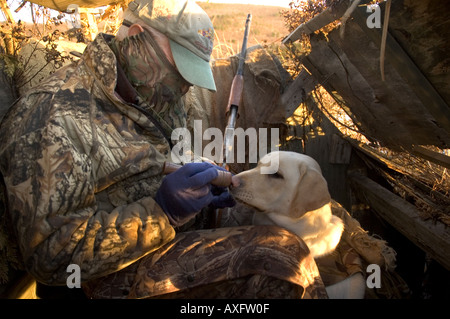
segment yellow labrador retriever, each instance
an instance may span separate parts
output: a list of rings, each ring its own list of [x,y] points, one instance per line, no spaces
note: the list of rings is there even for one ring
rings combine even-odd
[[[253,216],[253,223],[257,225],[275,224],[289,230],[302,238],[309,248],[313,258],[324,256],[332,252],[338,244],[344,229],[344,223],[340,218],[332,214],[331,205],[331,197],[329,193],[327,183],[321,172],[320,165],[312,158],[301,153],[280,151],[270,153],[263,157],[255,168],[236,175],[237,181],[231,188],[231,192],[235,199],[258,210]],[[364,278],[359,276],[326,288],[330,298],[362,298],[364,294]],[[268,167],[277,168],[267,174]]]
[[[335,249],[340,240],[344,226],[341,219],[331,214],[331,197],[328,191],[327,183],[322,175],[320,167],[316,161],[308,156],[298,152],[271,152],[263,157],[256,168],[238,174],[239,186],[231,188],[231,192],[236,199],[250,206],[263,213],[254,215],[254,224],[274,224],[284,227],[302,238],[308,246],[314,258],[330,253]],[[262,168],[270,164],[274,166],[279,166],[277,171],[271,174],[265,174],[261,172]]]

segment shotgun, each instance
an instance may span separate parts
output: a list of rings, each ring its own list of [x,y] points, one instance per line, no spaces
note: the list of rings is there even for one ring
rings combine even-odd
[[[225,167],[228,159],[232,156],[234,140],[234,134],[235,126],[238,115],[238,110],[242,95],[244,84],[243,74],[244,72],[244,65],[246,57],[248,36],[251,22],[252,15],[248,14],[246,21],[245,30],[242,47],[239,57],[239,62],[237,71],[235,76],[232,82],[230,94],[227,106],[226,113],[228,117],[227,125],[225,131],[223,150],[224,157],[222,167]]]

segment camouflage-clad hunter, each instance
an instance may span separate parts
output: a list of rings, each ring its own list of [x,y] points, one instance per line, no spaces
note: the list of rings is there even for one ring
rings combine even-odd
[[[0,168],[6,185],[9,213],[25,267],[38,281],[48,285],[66,285],[68,264],[79,264],[86,293],[92,298],[156,297],[160,296],[215,297],[323,297],[324,291],[316,266],[305,245],[299,238],[275,226],[251,226],[175,233],[176,229],[194,217],[205,206],[228,207],[235,204],[227,190],[213,194],[210,181],[217,176],[217,169],[207,163],[191,163],[164,178],[161,174],[163,161],[170,160],[169,138],[172,129],[184,126],[186,114],[180,99],[192,84],[212,90],[216,89],[209,63],[213,42],[213,27],[205,12],[192,1],[136,1],[130,3],[124,15],[124,22],[116,37],[100,34],[87,48],[79,61],[60,70],[22,97],[9,111],[1,125]]]

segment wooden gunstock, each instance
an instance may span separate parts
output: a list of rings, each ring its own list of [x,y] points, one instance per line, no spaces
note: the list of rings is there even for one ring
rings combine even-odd
[[[226,111],[226,114],[228,114],[232,105],[239,106],[242,96],[244,85],[244,80],[243,75],[237,74],[234,78],[232,82],[230,94],[228,103]]]

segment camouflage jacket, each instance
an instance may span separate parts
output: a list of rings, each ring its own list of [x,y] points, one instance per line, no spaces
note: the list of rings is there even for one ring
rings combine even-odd
[[[100,34],[87,48],[79,61],[61,69],[23,96],[9,111],[1,124],[0,159],[0,169],[5,181],[10,219],[14,228],[25,267],[40,282],[55,285],[65,285],[68,275],[67,268],[71,263],[80,266],[82,281],[91,280],[120,270],[173,239],[175,232],[161,208],[157,205],[153,198],[161,182],[162,163],[166,160],[170,149],[167,141],[159,129],[144,114],[121,99],[115,92],[118,75],[118,70],[115,56],[107,44],[108,36]],[[180,101],[179,109],[162,108],[156,114],[173,128],[185,124],[184,112]]]

